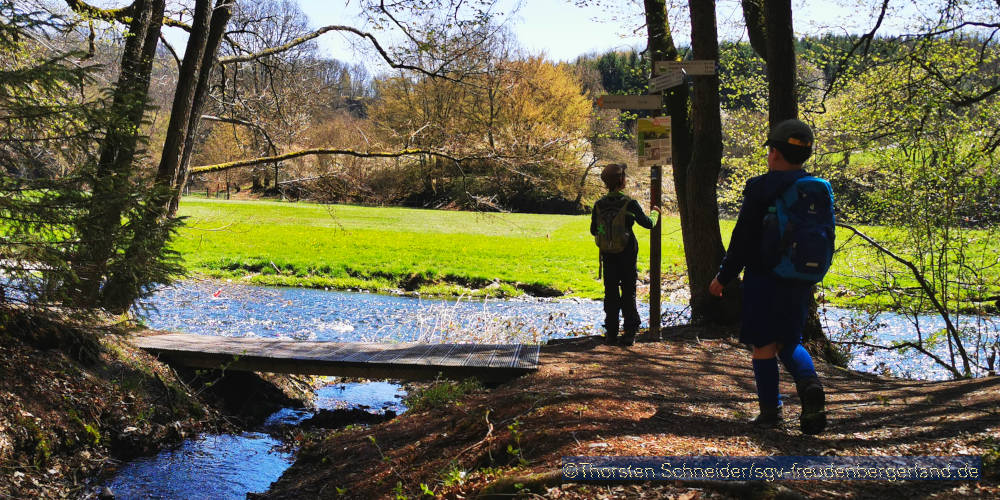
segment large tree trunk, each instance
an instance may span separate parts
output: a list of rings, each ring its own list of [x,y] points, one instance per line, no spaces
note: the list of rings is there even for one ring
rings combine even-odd
[[[731,297],[722,302],[710,298],[707,291],[709,284],[717,272],[724,250],[719,227],[716,191],[721,160],[721,121],[719,113],[718,76],[697,77],[694,88],[692,108],[692,122],[688,123],[688,87],[684,85],[665,91],[665,101],[671,117],[672,137],[673,178],[688,272],[689,289],[691,297],[692,318],[696,321],[711,318],[716,321],[729,322],[738,318],[739,298]],[[696,59],[718,59],[718,46],[714,4],[706,0],[693,0],[690,4],[692,19],[692,48]],[[650,56],[654,60],[675,60],[679,57],[670,32],[664,0],[646,0],[645,4]]]
[[[155,260],[163,254],[165,247],[171,236],[169,211],[177,189],[177,175],[194,105],[196,91],[208,40],[212,11],[212,0],[198,0],[195,5],[190,34],[179,74],[162,154],[155,178],[151,196],[146,200],[139,223],[133,224],[132,237],[126,249],[120,267],[108,277],[108,287],[118,291],[112,299],[104,301],[104,307],[114,312],[121,313],[127,311],[142,292],[141,283],[137,283],[135,277],[141,274],[135,267]]]
[[[719,79],[717,75],[694,77],[691,111],[692,137],[691,160],[687,165],[686,180],[686,202],[682,214],[689,234],[684,237],[685,252],[690,288],[692,317],[697,321],[708,319],[728,324],[739,320],[739,294],[726,294],[722,301],[710,296],[707,289],[717,272],[725,252],[718,220],[717,188],[722,156],[722,129],[720,112]],[[713,0],[690,0],[692,55],[695,60],[718,60],[719,55],[715,5]]]
[[[232,16],[233,1],[229,0],[217,0],[216,6],[212,14],[210,26],[196,87],[181,159],[173,186],[175,190],[168,209],[168,216],[174,216],[177,210],[180,196],[187,183],[191,158],[193,152],[202,113],[208,93],[209,83],[220,45],[228,23]]]
[[[147,108],[150,77],[157,44],[159,39],[165,6],[165,0],[135,0],[121,60],[120,75],[112,97],[113,122],[109,124],[100,148],[99,159],[91,183],[92,195],[88,213],[82,217],[80,230],[82,243],[79,257],[75,263],[80,281],[76,302],[82,306],[93,307],[102,305],[102,283],[113,263],[116,243],[123,233],[123,217],[128,204],[131,185],[134,181],[135,157],[141,136],[143,116]]]
[[[174,189],[184,147],[190,124],[202,65],[206,50],[212,14],[211,0],[197,0],[194,11],[194,15],[183,61],[179,72],[177,85],[162,154],[156,177],[156,186],[169,191]],[[169,193],[166,204],[172,199],[173,194]]]
[[[791,0],[765,0],[766,23],[767,75],[769,94],[769,123],[771,127],[782,121],[798,117],[796,78],[796,66],[795,43],[793,29]]]

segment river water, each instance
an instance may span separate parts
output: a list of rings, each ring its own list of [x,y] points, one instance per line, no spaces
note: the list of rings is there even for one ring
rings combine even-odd
[[[296,288],[257,287],[214,281],[190,281],[161,291],[152,298],[146,321],[151,328],[236,337],[252,336],[312,340],[384,342],[414,341],[434,343],[453,342],[505,343],[511,342],[538,343],[553,338],[600,334],[603,314],[601,301],[570,299],[447,300]],[[869,343],[888,344],[913,338],[915,327],[911,319],[899,314],[881,313],[873,316],[845,309],[826,308],[820,313],[828,336],[833,340],[849,340],[866,334]],[[855,347],[849,367],[856,370],[919,379],[940,380],[950,378],[950,373],[925,356]],[[972,317],[959,317],[954,320],[962,327],[982,330],[995,342],[998,330],[997,318],[982,320]],[[663,304],[664,324],[680,324],[688,321],[687,309],[677,304]],[[938,315],[919,316],[919,326],[925,338],[945,327]],[[946,359],[949,355],[946,344],[933,350]],[[971,345],[966,349],[974,353],[977,346]],[[640,304],[640,316],[648,305]],[[988,346],[980,345],[978,350],[986,352]]]
[[[504,343],[509,342],[539,343],[552,338],[599,334],[603,319],[602,302],[572,299],[448,300],[294,288],[257,287],[214,281],[190,281],[162,290],[153,296],[145,316],[148,327],[210,335],[340,341],[395,342],[399,341]],[[143,498],[183,498],[244,499],[247,492],[262,492],[292,463],[294,453],[264,432],[250,432],[239,435],[203,435],[154,456],[127,463],[107,485],[120,499]],[[883,344],[911,338],[915,324],[902,315],[883,313],[873,316],[828,307],[821,314],[828,335],[832,340],[866,337]],[[406,410],[401,401],[404,392],[398,384],[388,382],[335,383],[317,390],[316,407],[329,409],[357,407],[376,412],[391,409],[398,414]],[[947,379],[950,374],[926,357],[872,349],[852,349],[851,369],[924,379]],[[260,431],[277,424],[295,425],[314,413],[314,409],[285,409],[271,416]],[[664,323],[684,324],[688,319],[684,306],[664,304]],[[943,328],[943,321],[934,315],[918,318],[921,330],[929,333]],[[959,318],[960,325],[984,329],[996,339],[997,322],[975,323],[975,318]],[[935,350],[941,356],[948,356],[946,345]]]

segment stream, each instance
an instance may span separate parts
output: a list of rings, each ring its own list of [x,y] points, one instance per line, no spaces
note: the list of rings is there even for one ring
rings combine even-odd
[[[538,343],[554,338],[599,334],[603,316],[601,301],[574,299],[536,299],[446,300],[295,288],[258,287],[215,281],[187,281],[155,293],[145,312],[146,324],[151,328],[220,336],[285,338],[303,340],[383,342],[415,341],[419,342]],[[295,452],[266,433],[268,425],[296,425],[319,409],[360,408],[373,412],[391,410],[399,414],[406,410],[400,399],[406,394],[398,384],[386,382],[334,383],[317,390],[316,409],[284,409],[271,416],[261,429],[239,435],[203,435],[154,456],[137,459],[123,466],[107,484],[119,499],[144,498],[170,499],[183,498],[244,499],[247,492],[262,492],[291,465]],[[874,317],[845,309],[826,308],[820,313],[827,335],[833,340],[857,339],[860,334],[885,344],[911,337],[915,327],[910,319],[898,314],[881,313]],[[854,348],[849,366],[854,370],[911,378],[944,380],[951,375],[925,356],[866,348]],[[959,317],[955,321],[964,328],[977,328],[996,339],[999,318],[989,318],[984,322],[972,317]],[[681,324],[689,320],[684,306],[663,304],[664,324]],[[945,326],[939,317],[927,315],[917,320],[925,337]],[[934,353],[947,357],[947,346],[940,346]]]

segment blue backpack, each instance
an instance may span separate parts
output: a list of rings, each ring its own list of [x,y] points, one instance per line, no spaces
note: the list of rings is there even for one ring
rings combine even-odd
[[[806,175],[797,180],[780,194],[764,219],[763,255],[774,274],[780,278],[813,284],[821,282],[831,265],[835,238],[835,224],[833,192],[829,182],[821,178]]]

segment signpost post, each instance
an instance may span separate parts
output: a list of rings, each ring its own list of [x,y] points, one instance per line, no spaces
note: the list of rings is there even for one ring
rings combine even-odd
[[[670,117],[660,117],[647,120],[640,119],[637,128],[638,132],[640,165],[651,167],[650,206],[662,207],[662,165],[672,165],[671,126]],[[660,92],[683,84],[688,77],[712,75],[716,74],[716,60],[699,60],[697,61],[656,61],[653,66],[653,75],[649,81],[649,93]],[[651,232],[650,251],[649,334],[652,339],[660,340],[661,309],[661,269],[662,223],[658,221]],[[686,164],[679,167],[686,168]]]
[[[637,148],[639,159],[639,167],[650,167],[650,207],[662,207],[662,165],[672,165],[671,124],[669,115],[652,118],[640,118],[637,122]],[[651,231],[650,249],[649,336],[658,340],[660,335],[661,303],[661,247],[662,227],[661,216]]]

